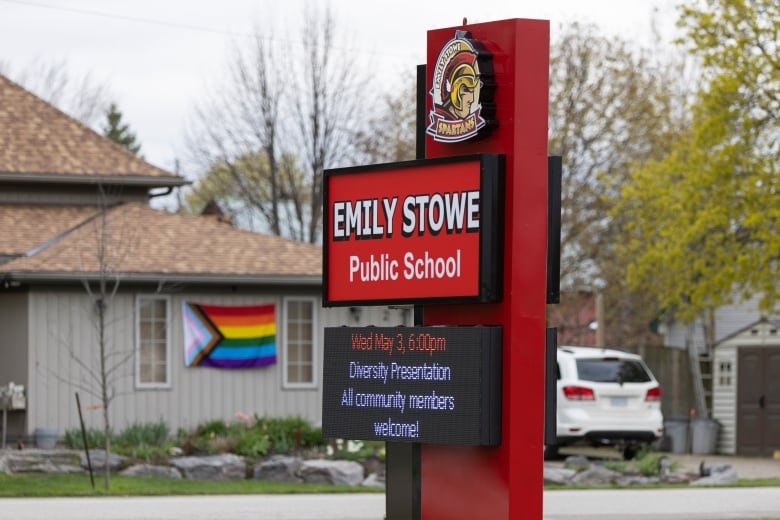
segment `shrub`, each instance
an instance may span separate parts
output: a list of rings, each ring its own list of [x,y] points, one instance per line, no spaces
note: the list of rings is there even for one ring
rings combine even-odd
[[[87,446],[91,449],[100,449],[104,447],[105,443],[105,437],[103,429],[93,428],[86,429]],[[75,428],[77,429],[66,430],[65,435],[65,444],[68,448],[82,450],[84,449],[84,443],[81,429]]]
[[[150,461],[163,460],[167,458],[167,452],[171,445],[169,438],[169,427],[161,420],[157,423],[135,424],[131,425],[117,434],[111,432],[110,436],[112,452],[138,459]],[[105,445],[104,441],[105,437],[103,431],[97,428],[86,429],[87,445],[90,449],[103,449]],[[84,449],[81,429],[73,429],[65,431],[65,444],[70,448],[80,450]]]

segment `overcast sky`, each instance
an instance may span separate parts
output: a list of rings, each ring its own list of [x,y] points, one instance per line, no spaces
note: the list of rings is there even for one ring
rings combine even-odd
[[[33,62],[65,62],[77,77],[89,73],[94,81],[107,84],[126,121],[136,133],[146,159],[173,172],[175,159],[185,157],[182,134],[195,104],[205,94],[207,85],[224,72],[230,44],[248,40],[257,27],[264,31],[273,21],[276,38],[285,38],[296,33],[288,30],[302,12],[303,0],[0,0],[0,60],[10,67],[12,74]],[[426,30],[459,25],[464,16],[472,23],[512,18],[550,19],[553,41],[559,25],[576,21],[597,23],[605,32],[648,43],[651,38],[651,19],[655,16],[665,33],[670,34],[676,17],[675,0],[391,0],[330,0],[339,29],[353,41],[354,48],[374,61],[378,74],[388,78],[399,71],[412,72],[425,58]],[[325,0],[312,0],[316,4],[325,4]]]

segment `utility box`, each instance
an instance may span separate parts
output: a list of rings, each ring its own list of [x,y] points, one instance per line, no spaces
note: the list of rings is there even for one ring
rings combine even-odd
[[[26,397],[24,387],[23,385],[16,385],[13,383],[9,383],[10,404],[9,408],[12,410],[22,410],[26,409]]]

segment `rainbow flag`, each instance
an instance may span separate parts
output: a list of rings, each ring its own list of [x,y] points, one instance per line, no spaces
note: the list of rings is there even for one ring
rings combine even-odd
[[[275,308],[273,304],[250,306],[224,306],[196,304],[184,302],[182,306],[186,366],[203,366],[223,368],[250,368],[266,366],[276,363],[276,331]]]

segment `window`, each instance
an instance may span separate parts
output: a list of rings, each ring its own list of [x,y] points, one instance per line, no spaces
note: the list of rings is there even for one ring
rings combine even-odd
[[[136,306],[136,386],[140,388],[157,388],[170,386],[170,348],[169,333],[170,329],[168,321],[170,315],[168,298],[158,297],[138,296]]]
[[[731,362],[720,362],[719,367],[719,386],[731,386],[732,374],[732,366]]]
[[[640,383],[650,382],[651,378],[641,363],[637,361],[614,358],[605,358],[603,359],[578,359],[576,362],[579,379],[594,382]]]
[[[312,298],[290,298],[284,300],[284,382],[284,386],[290,388],[316,388],[316,359],[317,345],[316,300]]]

